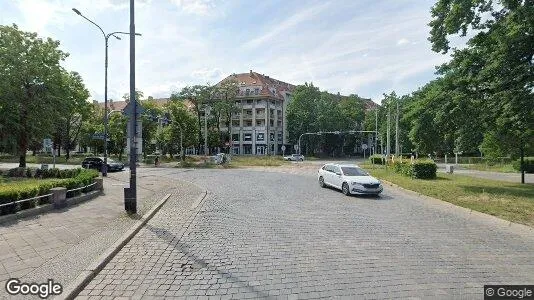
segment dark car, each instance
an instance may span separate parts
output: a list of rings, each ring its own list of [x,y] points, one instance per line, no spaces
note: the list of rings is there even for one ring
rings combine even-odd
[[[104,165],[104,158],[100,157],[88,157],[84,159],[82,163],[82,167],[88,169],[96,169],[100,171],[102,170],[102,166]],[[109,158],[107,160],[107,170],[110,171],[119,171],[124,169],[124,164],[120,162],[116,162]]]

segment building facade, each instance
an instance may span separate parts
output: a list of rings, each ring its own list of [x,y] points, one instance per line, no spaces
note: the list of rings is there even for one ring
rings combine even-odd
[[[249,73],[233,74],[222,80],[221,82],[230,80],[236,82],[238,87],[237,95],[234,100],[237,111],[232,117],[230,125],[230,133],[231,139],[228,144],[232,154],[241,155],[271,155],[282,154],[284,144],[286,148],[285,153],[290,153],[291,149],[287,142],[287,129],[286,114],[287,106],[290,102],[295,86],[291,84],[251,71]],[[229,131],[225,124],[221,124],[221,131]]]

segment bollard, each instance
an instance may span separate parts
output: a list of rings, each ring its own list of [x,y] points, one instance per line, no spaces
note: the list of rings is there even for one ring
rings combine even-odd
[[[94,179],[96,184],[95,186],[95,190],[103,190],[103,178],[101,177],[99,177]]]
[[[58,187],[50,189],[50,190],[52,194],[52,203],[54,208],[57,209],[63,208],[67,206],[66,196],[67,190],[65,187]]]

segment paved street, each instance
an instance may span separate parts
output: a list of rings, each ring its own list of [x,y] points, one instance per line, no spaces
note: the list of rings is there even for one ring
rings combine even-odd
[[[57,282],[66,286],[135,223],[138,219],[127,217],[124,211],[123,187],[128,185],[128,172],[112,172],[104,181],[104,191],[102,195],[82,203],[59,210],[52,210],[42,214],[0,224],[0,281],[4,284],[8,278],[19,278],[27,282],[45,282],[49,278],[53,278]],[[190,184],[172,180],[168,178],[148,177],[144,176],[144,171],[150,169],[143,169],[139,171],[138,190],[138,212],[142,215],[154,206],[166,193],[171,193],[173,198],[188,199],[189,195],[192,199],[199,190]],[[3,287],[0,291],[0,299],[9,298]]]
[[[347,197],[336,191],[319,187],[314,176],[316,170],[302,169],[292,174],[283,169],[258,170],[190,170],[164,169],[146,171],[160,178],[178,178],[193,182],[209,192],[203,201],[191,203],[171,198],[158,213],[117,255],[82,292],[79,298],[99,299],[112,296],[134,298],[188,297],[233,298],[308,298],[331,297],[362,298],[396,298],[409,297],[431,299],[483,299],[482,286],[486,284],[522,284],[534,282],[534,232],[530,229],[511,227],[490,217],[468,212],[443,202],[429,200],[388,187],[381,198]]]

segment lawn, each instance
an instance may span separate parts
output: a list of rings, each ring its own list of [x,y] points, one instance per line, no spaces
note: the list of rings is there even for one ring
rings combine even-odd
[[[499,172],[504,173],[518,173],[518,171],[513,168],[511,164],[497,164],[493,165],[483,164],[469,164],[465,165],[461,165],[461,167],[468,169],[483,171]]]
[[[44,156],[36,155],[38,156],[26,155],[26,163],[33,164],[47,164],[52,165],[54,160],[53,156]],[[83,160],[86,156],[71,156],[67,162],[66,158],[63,156],[61,157],[56,157],[55,163],[57,164],[80,165]],[[0,162],[9,163],[19,163],[19,156],[3,156],[0,158]],[[87,156],[92,156],[91,154],[87,154]]]
[[[235,167],[254,166],[281,166],[290,163],[283,160],[283,156],[232,156],[231,160],[230,165]]]
[[[363,167],[376,177],[396,184],[404,188],[460,206],[499,217],[503,219],[531,226],[534,226],[534,184],[524,184],[504,182],[453,174],[437,173],[437,180],[426,180],[414,179],[395,173],[390,169],[386,169],[382,166],[364,165]]]

